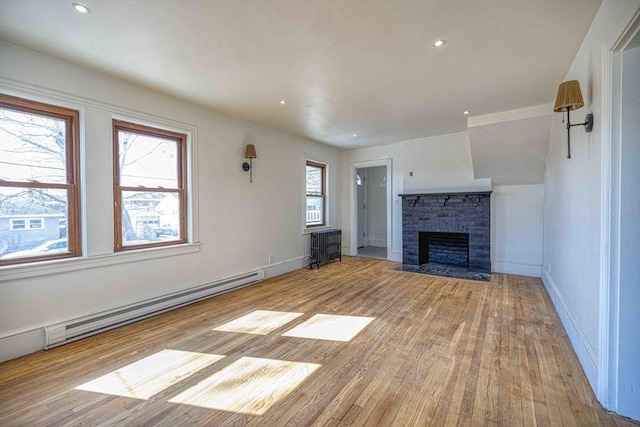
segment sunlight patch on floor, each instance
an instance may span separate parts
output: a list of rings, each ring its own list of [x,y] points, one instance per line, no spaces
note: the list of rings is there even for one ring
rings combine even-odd
[[[260,358],[243,357],[168,401],[170,402],[226,411],[257,415],[262,415],[273,405],[288,395],[321,365],[317,364],[285,361]]]
[[[349,316],[336,315],[317,314],[296,327],[283,334],[283,336],[336,341],[348,342],[369,324],[375,318],[371,317]]]
[[[213,329],[217,331],[243,333],[266,335],[275,330],[283,326],[293,320],[303,315],[303,313],[283,312],[261,310],[257,310],[246,315]]]
[[[140,399],[147,399],[225,357],[221,355],[199,353],[166,349],[77,387],[76,390],[81,390]]]

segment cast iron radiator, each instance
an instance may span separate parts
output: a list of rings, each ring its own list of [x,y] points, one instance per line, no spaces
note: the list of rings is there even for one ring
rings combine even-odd
[[[314,264],[319,268],[319,266],[338,259],[341,261],[341,230],[337,229],[328,229],[310,233],[310,261],[309,268],[312,269]]]

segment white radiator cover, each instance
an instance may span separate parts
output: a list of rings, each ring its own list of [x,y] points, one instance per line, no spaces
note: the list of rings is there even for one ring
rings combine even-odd
[[[93,335],[169,311],[210,297],[262,281],[265,277],[264,269],[251,272],[174,293],[111,310],[106,311],[56,324],[45,327],[45,349],[49,349]]]

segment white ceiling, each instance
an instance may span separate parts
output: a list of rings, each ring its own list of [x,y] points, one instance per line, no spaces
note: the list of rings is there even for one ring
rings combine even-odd
[[[91,13],[83,16],[72,9],[70,1],[0,0],[0,38],[127,79],[227,114],[343,148],[377,145],[467,130],[465,109],[473,116],[551,103],[602,0],[477,0],[391,1],[173,0],[76,0],[90,7]],[[431,44],[441,37],[448,41],[444,47],[435,50]]]

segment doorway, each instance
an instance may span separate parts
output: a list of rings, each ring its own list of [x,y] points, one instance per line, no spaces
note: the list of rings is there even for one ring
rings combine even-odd
[[[356,172],[357,206],[357,255],[360,256],[387,259],[387,253],[387,166],[376,166],[374,167],[358,168]]]
[[[602,320],[608,321],[606,348],[600,350],[608,359],[603,369],[607,369],[604,400],[606,407],[622,415],[640,420],[640,372],[637,367],[640,356],[640,342],[636,326],[640,324],[640,229],[640,190],[640,120],[640,38],[640,20],[636,19],[618,47],[612,52],[611,113],[610,182],[608,187],[610,194],[610,214],[608,231],[609,247],[608,317]]]
[[[366,251],[377,250],[375,256],[384,259],[391,259],[392,251],[392,193],[393,187],[392,178],[393,174],[391,157],[372,160],[367,160],[350,163],[349,172],[350,183],[349,188],[349,223],[347,236],[349,241],[348,255],[355,256],[367,256]],[[372,206],[368,201],[372,197],[376,198],[383,197],[384,205],[378,200],[374,200]],[[381,233],[382,228],[377,221],[383,221],[385,230]],[[376,184],[378,185],[373,196],[369,194]],[[376,246],[383,249],[367,249]],[[359,197],[358,192],[359,186],[362,192]],[[364,248],[364,251],[358,251],[359,247]],[[358,206],[366,208],[359,211]],[[371,212],[375,212],[373,219],[371,216]],[[372,227],[371,221],[376,221]],[[359,178],[361,185],[357,185]],[[367,179],[363,179],[366,173]],[[375,210],[373,206],[379,206]]]

